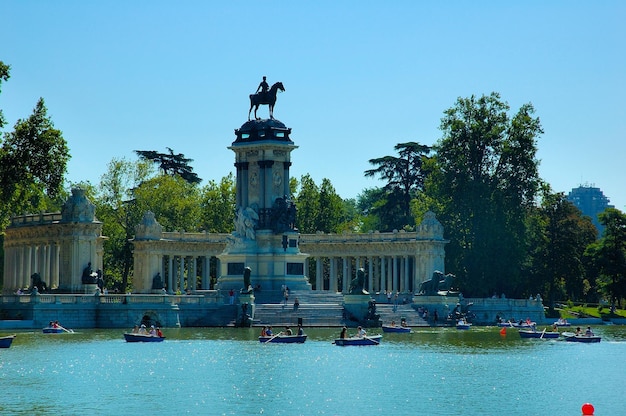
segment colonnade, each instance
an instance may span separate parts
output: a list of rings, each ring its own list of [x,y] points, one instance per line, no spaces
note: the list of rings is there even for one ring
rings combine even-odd
[[[307,259],[307,269],[310,273],[309,278],[314,290],[347,293],[350,289],[350,283],[356,276],[357,271],[362,268],[365,273],[365,289],[372,293],[383,293],[392,292],[409,293],[416,292],[423,281],[429,279],[434,270],[443,270],[443,257],[433,256],[408,255],[404,255],[328,256],[312,256]]]
[[[45,243],[41,244],[29,244],[21,246],[5,247],[5,263],[4,286],[13,290],[22,289],[30,287],[32,283],[30,278],[33,274],[38,273],[47,286],[53,289],[58,288],[60,283],[60,245],[57,243]]]
[[[211,282],[210,265],[212,261],[215,262],[215,266],[219,268],[219,260],[214,256],[204,256],[182,255],[170,254],[162,256],[160,273],[168,293],[172,294],[176,292],[185,293],[189,291],[194,292],[197,290],[211,290]],[[200,283],[198,286],[198,278]]]

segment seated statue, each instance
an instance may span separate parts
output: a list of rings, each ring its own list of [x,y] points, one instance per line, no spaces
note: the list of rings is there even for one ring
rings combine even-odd
[[[97,274],[94,273],[91,266],[91,262],[89,262],[87,266],[84,269],[82,275],[82,283],[85,284],[96,284],[97,282]]]
[[[357,276],[351,281],[349,294],[359,294],[368,295],[369,293],[364,289],[365,281],[365,272],[363,268],[360,268],[357,272]]]
[[[153,277],[152,288],[154,290],[159,290],[164,288],[164,285],[163,280],[160,274],[160,272],[156,272],[158,273]]]
[[[429,296],[437,295],[439,288],[439,282],[445,277],[441,271],[434,271],[432,278],[422,282],[418,291],[418,295],[422,295]]]
[[[251,268],[249,267],[245,267],[244,270],[243,276],[244,286],[241,290],[240,293],[244,294],[253,292],[252,291],[251,280]]]
[[[438,286],[438,291],[441,291],[450,292],[452,288],[454,281],[456,277],[454,274],[448,273],[439,281]]]
[[[40,293],[44,293],[47,289],[46,283],[44,282],[43,281],[39,273],[33,273],[35,274],[31,275],[32,287],[33,291],[36,290]]]

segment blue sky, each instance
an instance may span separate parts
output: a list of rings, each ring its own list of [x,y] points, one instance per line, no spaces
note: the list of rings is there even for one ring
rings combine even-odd
[[[363,177],[369,159],[394,154],[393,145],[412,140],[431,146],[442,136],[439,127],[443,112],[454,105],[457,98],[499,92],[515,113],[523,103],[532,102],[546,132],[538,140],[540,175],[557,191],[567,192],[583,183],[598,186],[617,208],[626,211],[626,23],[626,1],[548,1],[265,1],[111,1],[103,2],[6,0],[0,7],[0,59],[12,66],[10,80],[2,85],[0,104],[8,121],[5,131],[32,112],[38,98],[43,97],[56,127],[62,130],[71,150],[68,180],[98,183],[112,158],[136,159],[134,150],[166,151],[166,146],[195,160],[191,164],[202,179],[218,181],[234,170],[234,153],[226,148],[235,140],[234,130],[246,122],[250,95],[265,74],[270,84],[281,80],[287,90],[278,97],[274,116],[292,129],[292,138],[298,147],[292,154],[291,175],[299,178],[308,172],[318,184],[327,177],[342,198],[355,198],[363,189],[383,185],[381,181]],[[268,117],[267,106],[260,107],[259,117]]]

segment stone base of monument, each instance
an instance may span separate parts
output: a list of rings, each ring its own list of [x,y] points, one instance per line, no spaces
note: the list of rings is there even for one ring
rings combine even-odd
[[[99,289],[96,283],[92,284],[83,284],[83,293],[86,294],[95,294],[97,289],[98,291]]]
[[[243,327],[250,327],[254,319],[255,305],[255,298],[254,294],[250,293],[244,294],[239,294],[238,300],[239,302],[237,312],[237,321],[236,325]]]
[[[370,295],[354,294],[347,294],[343,296],[343,306],[349,318],[351,316],[362,322],[367,316],[368,312],[369,303],[372,299]]]

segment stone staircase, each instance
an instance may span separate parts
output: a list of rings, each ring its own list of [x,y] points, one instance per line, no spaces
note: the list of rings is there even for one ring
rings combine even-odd
[[[405,318],[408,326],[413,327],[425,327],[430,326],[427,321],[423,319],[413,307],[409,304],[399,304],[394,311],[394,304],[378,303],[376,305],[376,313],[380,315],[380,319],[384,325],[390,324],[394,320],[396,324],[400,324],[401,319]]]
[[[343,296],[339,294],[326,292],[322,293],[307,291],[298,291],[292,290],[289,295],[289,299],[286,306],[281,291],[255,292],[255,313],[253,325],[258,326],[268,325],[275,326],[296,326],[301,318],[303,326],[324,326],[333,327],[344,325]],[[294,310],[294,301],[297,297],[299,301],[299,308]]]

